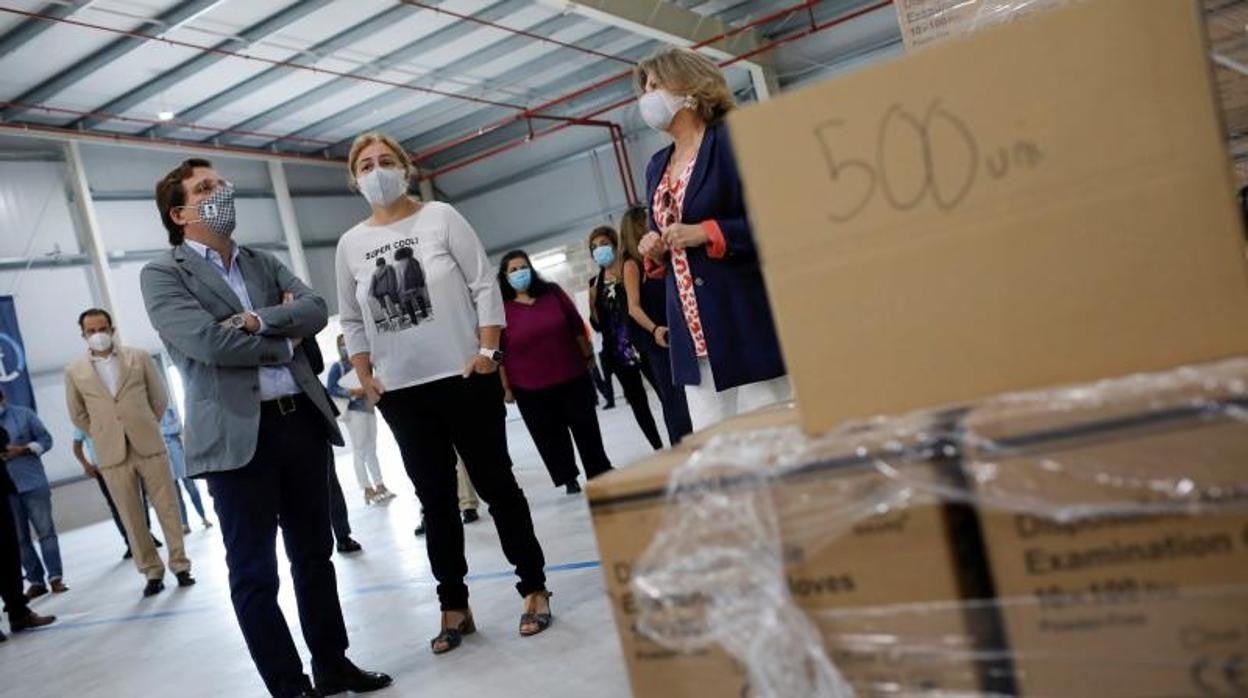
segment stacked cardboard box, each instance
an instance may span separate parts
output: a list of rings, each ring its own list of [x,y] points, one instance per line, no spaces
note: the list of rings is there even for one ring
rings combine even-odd
[[[892,465],[906,472],[901,481],[875,468],[876,454],[856,452],[835,444],[813,452],[762,481],[751,480],[724,488],[730,507],[751,508],[751,498],[762,497],[776,512],[784,576],[793,602],[807,614],[822,635],[825,651],[852,686],[869,696],[893,686],[961,694],[979,692],[983,671],[977,650],[995,645],[994,627],[983,625],[984,614],[967,613],[959,601],[978,594],[982,562],[960,558],[958,540],[974,522],[935,495],[940,488],[957,487],[958,471],[950,460],[929,457],[930,449],[888,456]],[[662,526],[680,529],[670,518],[674,508],[687,505],[669,501],[666,489],[673,470],[686,462],[697,447],[685,447],[590,482],[589,497],[606,580],[636,696],[739,696],[749,683],[745,670],[717,647],[692,655],[667,650],[638,631],[637,623],[646,603],[630,586],[639,560]],[[743,438],[800,439],[795,410],[786,408],[730,420],[719,432]],[[706,545],[719,544],[712,531]],[[781,432],[757,432],[788,425]]]
[[[799,422],[808,434],[838,433],[823,448],[749,483],[776,510],[776,534],[790,599],[820,631],[826,654],[860,695],[907,693],[1067,696],[1235,694],[1248,676],[1248,576],[1245,498],[1248,425],[1232,410],[1213,420],[1196,412],[1157,413],[1155,395],[1072,411],[1036,396],[1021,403],[996,396],[1248,355],[1248,268],[1208,71],[1198,4],[1184,0],[1096,0],[1046,12],[738,112],[729,119],[767,282],[799,405],[727,422],[678,449],[590,483],[589,493],[603,564],[636,696],[739,696],[753,690],[746,670],[715,646],[686,655],[665,648],[637,632],[636,564],[661,529],[673,530],[667,480],[695,453],[715,452],[728,435]],[[925,408],[956,416],[955,426],[913,436],[917,442],[943,431],[946,449],[896,451],[881,437],[901,423],[887,420],[853,431],[845,422]],[[1144,489],[1121,487],[1124,476],[1151,483]],[[1234,401],[1235,389],[1205,399]]]

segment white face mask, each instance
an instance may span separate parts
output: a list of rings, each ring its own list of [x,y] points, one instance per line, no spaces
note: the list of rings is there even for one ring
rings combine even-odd
[[[639,108],[642,119],[647,125],[656,130],[665,131],[669,128],[676,115],[681,109],[692,107],[692,98],[679,96],[662,89],[658,89],[644,94],[639,98]]]
[[[111,350],[113,346],[113,340],[110,332],[97,332],[88,336],[86,340],[90,348],[94,351],[102,353]]]
[[[382,207],[390,205],[406,193],[408,186],[408,181],[402,169],[385,167],[377,167],[357,180],[359,190],[372,207]]]

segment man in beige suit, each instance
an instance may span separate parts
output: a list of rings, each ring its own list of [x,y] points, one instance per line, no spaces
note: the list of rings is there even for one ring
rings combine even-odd
[[[95,446],[99,471],[118,508],[140,573],[147,578],[144,597],[155,595],[164,589],[165,566],[158,554],[146,523],[140,485],[150,499],[168,543],[169,565],[177,577],[178,585],[184,587],[195,584],[185,552],[176,491],[159,422],[167,406],[167,393],[150,356],[141,350],[114,345],[112,318],[106,310],[92,308],[80,314],[79,323],[90,353],[69,365],[65,380],[69,415],[75,426],[89,434]]]

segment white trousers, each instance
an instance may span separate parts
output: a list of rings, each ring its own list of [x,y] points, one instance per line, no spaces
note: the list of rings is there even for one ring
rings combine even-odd
[[[684,386],[693,430],[698,431],[735,416],[792,399],[792,388],[787,376],[756,383],[748,384],[722,391],[716,391],[711,365],[707,357],[698,360],[701,380],[698,385]]]
[[[350,438],[357,480],[361,489],[371,489],[383,483],[376,447],[377,441],[377,417],[375,412],[367,412],[355,410],[346,410],[343,417]]]

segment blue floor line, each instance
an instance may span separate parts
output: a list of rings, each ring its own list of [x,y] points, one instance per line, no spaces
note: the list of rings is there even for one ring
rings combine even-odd
[[[103,626],[118,625],[133,622],[184,616],[213,612],[219,612],[225,609],[217,607],[198,606],[199,607],[134,614],[112,618],[89,620],[59,622],[43,628],[28,630],[23,633],[38,633],[73,630]],[[424,579],[417,579],[402,582],[364,587],[349,591],[345,598],[354,597],[420,586],[429,586],[437,584],[434,580]],[[601,563],[598,559],[586,561],[550,565],[545,568],[547,573],[555,573],[575,571],[600,567]],[[514,570],[472,574],[465,578],[467,582],[484,581],[514,577]]]

